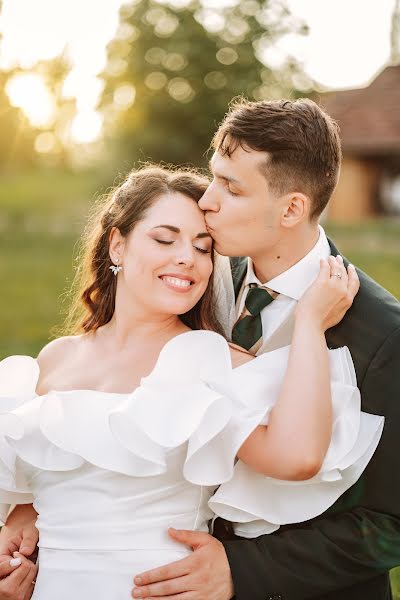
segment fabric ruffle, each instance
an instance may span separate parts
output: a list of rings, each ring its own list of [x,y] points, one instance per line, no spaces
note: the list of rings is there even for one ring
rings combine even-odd
[[[330,351],[334,423],[331,445],[320,471],[314,478],[304,482],[279,481],[253,472],[239,460],[235,466],[237,451],[257,425],[268,422],[268,416],[278,396],[288,362],[289,348],[283,348],[263,355],[232,370],[229,346],[219,334],[206,331],[193,331],[176,336],[164,347],[151,374],[142,379],[140,386],[131,394],[116,394],[85,390],[63,392],[54,391],[40,397],[35,394],[39,371],[36,360],[26,357],[11,357],[0,363],[0,455],[2,461],[0,477],[0,502],[25,503],[32,501],[28,484],[15,464],[20,459],[42,470],[73,470],[87,462],[101,468],[137,477],[155,476],[166,472],[169,453],[187,443],[183,472],[184,479],[196,485],[220,486],[208,504],[216,514],[236,523],[236,531],[239,535],[251,537],[276,530],[280,524],[298,522],[317,516],[334,503],[340,495],[356,481],[368,463],[379,441],[383,426],[383,418],[362,413],[353,364],[347,348]]]
[[[349,350],[344,347],[330,351],[331,384],[333,405],[333,427],[331,443],[319,473],[312,478],[305,481],[287,481],[274,479],[252,471],[240,460],[236,463],[234,476],[229,481],[221,485],[209,502],[210,507],[216,515],[234,523],[235,534],[249,538],[276,531],[281,524],[298,523],[311,519],[321,514],[336,502],[339,497],[357,481],[366,467],[375,451],[383,431],[384,418],[362,412],[360,394],[356,384],[356,375]],[[271,385],[270,392],[274,403],[277,398],[286,368],[289,354],[289,346],[261,356],[246,366],[251,372],[252,378],[255,371],[269,375]]]
[[[15,411],[29,402],[35,394],[35,389],[39,374],[39,366],[33,358],[22,356],[13,356],[0,361],[0,504],[0,518],[4,522],[8,511],[8,504],[18,504],[31,503],[33,498],[30,492],[28,483],[25,479],[21,470],[17,468],[17,455],[6,438],[6,434],[13,439],[21,439],[24,434],[24,426],[20,419],[16,416]]]

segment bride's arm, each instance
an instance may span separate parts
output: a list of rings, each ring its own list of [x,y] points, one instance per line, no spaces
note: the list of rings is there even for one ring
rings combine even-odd
[[[288,480],[304,480],[313,477],[320,469],[331,439],[332,423],[332,414],[329,361],[324,332],[343,318],[359,288],[359,281],[354,267],[350,266],[347,274],[342,261],[331,257],[328,261],[321,261],[321,270],[316,282],[311,286],[296,307],[294,332],[290,352],[287,370],[279,397],[270,415],[268,426],[258,426],[242,445],[237,456],[252,469],[274,478]],[[343,275],[341,279],[330,275],[337,272]]]

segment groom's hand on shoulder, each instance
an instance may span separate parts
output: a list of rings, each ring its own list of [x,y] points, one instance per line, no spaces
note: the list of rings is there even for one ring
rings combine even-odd
[[[229,564],[224,547],[217,539],[204,532],[170,529],[169,534],[174,540],[192,548],[194,552],[183,559],[135,576],[134,581],[135,586],[132,592],[132,598],[167,598],[171,600],[178,598],[189,600],[230,600],[234,595],[233,583]]]

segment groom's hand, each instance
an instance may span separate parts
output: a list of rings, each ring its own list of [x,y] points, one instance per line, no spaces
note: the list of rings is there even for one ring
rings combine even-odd
[[[35,578],[37,574],[37,567],[33,562],[20,555],[13,559],[7,558],[3,560],[4,557],[0,558],[0,600],[29,600],[32,595],[35,583]]]
[[[135,587],[132,592],[132,598],[167,598],[171,600],[221,600],[230,600],[234,595],[233,583],[228,560],[223,545],[209,534],[202,532],[182,530],[178,531],[171,528],[168,533],[173,539],[192,548],[194,553],[183,559],[138,575],[134,579]]]

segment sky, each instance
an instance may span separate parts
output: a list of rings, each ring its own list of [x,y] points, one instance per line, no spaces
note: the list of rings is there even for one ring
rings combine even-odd
[[[85,143],[95,139],[101,134],[101,117],[95,109],[102,87],[98,75],[104,66],[106,57],[106,44],[113,37],[118,25],[118,11],[123,0],[3,0],[0,28],[3,37],[1,46],[0,67],[7,67],[17,64],[28,68],[38,60],[52,58],[67,48],[74,66],[64,85],[64,94],[77,98],[78,112],[73,129],[74,141]],[[307,73],[323,85],[335,89],[343,89],[366,85],[388,60],[390,55],[390,36],[391,16],[396,0],[286,0],[291,12],[309,25],[310,33],[305,37],[290,35],[283,38],[267,59],[277,67],[288,53],[302,62]],[[22,107],[33,123],[45,126],[52,109],[51,100],[40,82],[32,79],[15,81],[8,92],[14,103]],[[235,0],[202,0],[209,7],[231,4]],[[186,0],[172,0],[183,4]]]
[[[326,86],[339,89],[357,87],[367,84],[390,58],[390,42],[391,18],[396,0],[287,0],[292,13],[298,15],[309,25],[310,33],[306,38],[291,38],[283,41],[284,49],[302,60],[308,73],[319,82]]]

